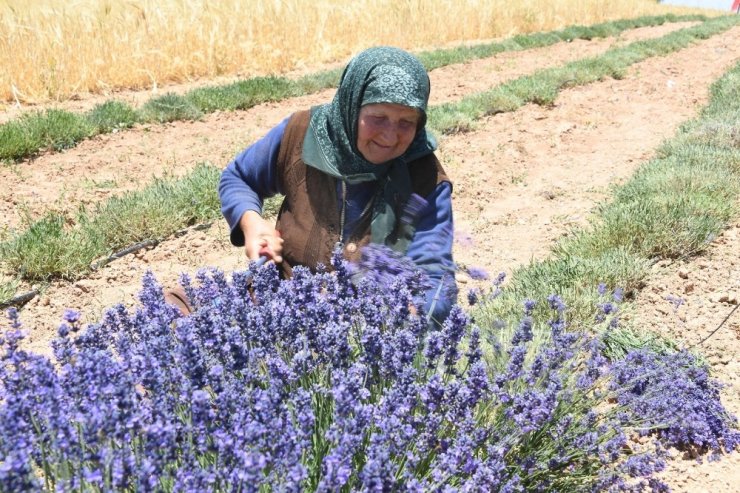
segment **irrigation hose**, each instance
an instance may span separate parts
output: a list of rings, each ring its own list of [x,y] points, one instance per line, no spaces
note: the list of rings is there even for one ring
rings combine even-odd
[[[691,349],[697,346],[701,345],[709,339],[724,325],[740,306],[740,303],[734,307],[719,325],[709,334],[700,341],[688,347],[687,349]]]
[[[149,239],[135,244],[118,251],[106,258],[91,264],[90,268],[94,271],[106,265],[112,261],[122,257],[131,253],[134,253],[144,248],[155,246],[161,242],[158,240],[153,240]]]
[[[89,267],[94,271],[106,265],[114,260],[148,247],[153,247],[159,244],[162,240],[149,239],[124,248],[101,260],[95,262]],[[213,222],[200,224],[179,230],[173,233],[173,237],[179,237],[191,231],[196,231],[208,229],[212,226]]]
[[[16,296],[8,300],[0,302],[0,310],[12,306],[19,307],[25,304],[31,300],[40,293],[38,290],[32,290],[32,291]]]
[[[155,246],[162,241],[150,239],[135,244],[119,250],[107,257],[91,264],[89,268],[93,271],[98,270],[111,262],[124,256],[138,251],[142,249]],[[27,303],[40,294],[39,290],[33,290],[4,301],[0,300],[0,309],[4,309],[13,306],[19,308]],[[208,229],[212,226],[213,222],[200,224],[179,230],[173,233],[173,237],[179,237],[190,231],[196,231]]]

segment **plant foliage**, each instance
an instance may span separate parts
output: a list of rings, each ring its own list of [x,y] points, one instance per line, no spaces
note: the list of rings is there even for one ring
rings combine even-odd
[[[69,310],[53,344],[54,360],[20,349],[23,333],[17,312],[11,309],[0,361],[0,486],[3,491],[276,491],[615,491],[664,490],[664,485],[651,476],[665,464],[660,447],[637,445],[629,439],[637,416],[640,432],[655,430],[657,418],[669,443],[688,443],[715,449],[733,448],[738,440],[706,374],[681,372],[682,365],[649,363],[649,373],[639,373],[641,355],[626,359],[614,379],[598,342],[565,330],[565,307],[557,296],[549,296],[551,343],[531,352],[534,301],[527,300],[503,367],[491,368],[483,357],[481,332],[458,305],[439,329],[428,325],[421,310],[425,277],[385,248],[368,255],[356,267],[334,257],[334,273],[296,268],[292,279],[282,281],[272,265],[232,273],[231,280],[217,270],[200,271],[195,284],[184,275],[181,281],[196,310],[187,317],[166,302],[152,274],[145,276],[139,307],[130,312],[120,304],[106,313],[101,322],[80,330],[79,314]],[[666,381],[695,379],[691,385],[676,386],[673,392],[707,411],[676,422],[647,403],[656,384],[662,399]],[[601,306],[606,324],[615,308],[607,301]],[[604,406],[610,396],[620,398],[618,405]]]

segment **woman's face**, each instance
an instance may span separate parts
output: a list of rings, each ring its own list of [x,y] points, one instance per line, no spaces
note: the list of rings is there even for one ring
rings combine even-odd
[[[382,164],[400,156],[407,150],[415,137],[420,116],[416,109],[399,104],[385,103],[364,105],[360,110],[358,120],[357,149],[366,160],[374,164]]]

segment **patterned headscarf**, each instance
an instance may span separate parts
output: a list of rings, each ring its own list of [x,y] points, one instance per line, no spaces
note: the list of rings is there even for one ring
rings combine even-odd
[[[408,106],[419,110],[421,117],[418,134],[407,151],[397,161],[407,162],[432,152],[436,149],[436,143],[427,133],[425,129],[427,103],[430,89],[428,75],[422,64],[415,57],[400,49],[389,47],[376,47],[365,50],[352,59],[343,72],[338,89],[332,102],[312,109],[309,131],[304,141],[303,161],[322,171],[352,183],[376,179],[384,174],[393,162],[379,165],[366,161],[357,149],[357,124],[361,106],[376,103],[393,103]]]
[[[412,191],[406,163],[432,153],[436,148],[436,141],[425,129],[427,104],[430,90],[429,78],[425,69],[418,59],[403,50],[391,47],[375,47],[363,51],[352,59],[343,72],[338,89],[331,103],[312,108],[309,128],[304,139],[302,157],[306,164],[349,183],[377,180],[381,183],[373,214],[372,230],[373,242],[382,244],[394,226],[396,213],[391,205],[393,196],[405,202]],[[357,149],[357,133],[359,112],[362,106],[376,103],[396,103],[417,109],[421,116],[416,136],[404,154],[385,164],[374,164],[366,160]]]

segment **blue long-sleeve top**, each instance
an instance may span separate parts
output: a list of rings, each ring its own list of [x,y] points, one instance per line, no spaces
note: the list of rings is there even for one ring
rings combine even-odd
[[[452,227],[451,184],[443,181],[425,198],[429,204],[421,214],[412,240],[406,254],[412,261],[426,272],[434,286],[426,293],[425,309],[435,322],[440,322],[447,316],[457,296],[457,288],[453,278],[454,264],[452,257]],[[262,214],[263,199],[284,192],[279,189],[276,164],[281,143],[289,118],[286,118],[263,137],[239,154],[224,170],[220,179],[219,190],[223,214],[229,225],[232,245],[243,246],[244,238],[239,223],[243,214],[249,210]],[[374,194],[376,188],[372,182],[346,186],[346,203],[344,237],[349,237],[352,229],[359,220],[363,210]],[[343,201],[341,186],[337,186],[338,204]]]

